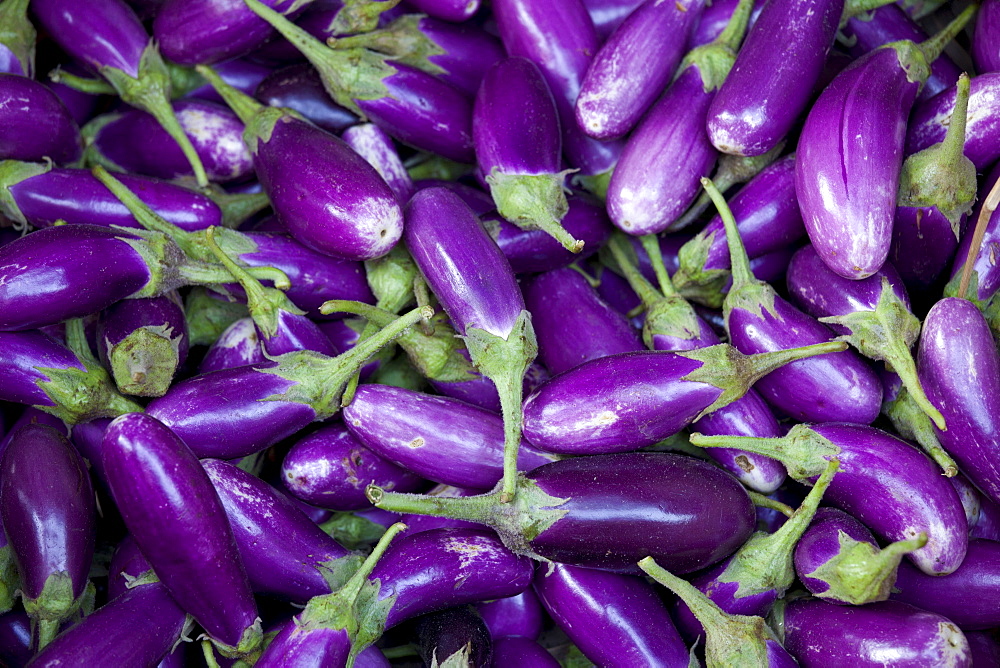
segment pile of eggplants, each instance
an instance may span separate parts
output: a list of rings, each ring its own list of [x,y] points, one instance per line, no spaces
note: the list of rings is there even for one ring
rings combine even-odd
[[[0,0],[0,666],[726,667],[1000,666],[1000,0],[95,0]]]

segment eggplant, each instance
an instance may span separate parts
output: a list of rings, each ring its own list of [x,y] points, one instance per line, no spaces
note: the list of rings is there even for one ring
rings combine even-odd
[[[392,511],[443,516],[486,524],[498,532],[512,551],[539,559],[616,572],[636,573],[635,555],[653,554],[682,573],[700,569],[728,556],[749,537],[754,520],[751,500],[736,480],[707,463],[684,456],[664,453],[625,453],[562,460],[541,466],[518,476],[518,498],[524,500],[510,507],[499,502],[500,490],[476,497],[460,498],[425,497],[387,492],[371,485],[367,495],[377,507]]]
[[[410,4],[419,11],[440,19],[453,22],[461,22],[466,21],[473,17],[480,8],[480,0],[411,0]]]
[[[372,122],[353,126],[344,130],[341,136],[344,142],[371,164],[391,189],[401,205],[405,205],[415,190],[413,183],[391,141],[384,131]]]
[[[998,37],[1000,37],[1000,5],[994,0],[985,0],[980,7],[973,34],[971,54],[978,74],[1000,71],[1000,50],[997,46]]]
[[[901,602],[887,601],[860,606],[841,606],[818,600],[806,600],[789,602],[783,614],[783,640],[786,648],[803,668],[837,665],[875,665],[884,664],[887,656],[891,656],[893,664],[901,667],[935,666],[966,667],[972,666],[968,642],[958,627],[944,617]]]
[[[909,289],[916,291],[927,291],[946,270],[955,257],[958,241],[949,220],[935,207],[920,207],[898,206],[895,215],[888,261],[894,266]]]
[[[949,297],[938,301],[927,314],[918,348],[917,366],[920,379],[932,404],[941,410],[949,426],[948,431],[938,431],[938,439],[971,482],[993,501],[1000,501],[1000,472],[995,455],[997,449],[996,394],[992,391],[1000,382],[1000,360],[988,325],[974,303],[961,299]]]
[[[513,666],[517,665],[532,666],[536,668],[557,668],[561,665],[552,655],[536,642],[528,638],[517,636],[502,636],[494,639],[493,646],[494,665],[502,666],[507,665]]]
[[[584,0],[584,4],[594,24],[599,39],[602,43],[628,16],[646,0]]]
[[[150,577],[148,572],[153,569],[138,547],[131,535],[126,535],[116,548],[108,566],[108,601],[112,600],[124,594],[136,586],[155,583],[155,578]]]
[[[564,189],[566,172],[561,170],[561,139],[556,105],[543,74],[530,59],[514,57],[498,61],[486,73],[475,98],[472,127],[476,158],[500,215],[508,221],[524,229],[543,229],[571,252],[581,252],[585,242],[573,238],[560,223],[569,209]],[[516,109],[510,106],[510,99],[520,100]]]
[[[284,457],[281,467],[281,479],[286,489],[295,497],[320,508],[341,511],[355,510],[370,507],[364,492],[368,484],[376,484],[385,488],[403,491],[414,491],[424,485],[424,479],[417,473],[396,464],[368,448],[344,424],[334,423],[326,425],[295,443]],[[358,395],[346,408],[344,418],[348,419],[346,409],[353,410],[358,406]],[[361,387],[362,394],[370,386]]]
[[[335,103],[326,92],[320,77],[316,70],[309,63],[302,63],[271,71],[263,78],[253,92],[253,96],[262,103],[269,106],[287,108],[299,114],[319,127],[332,133],[339,133],[358,122],[358,117],[348,110]],[[224,62],[214,68],[225,81]]]
[[[979,220],[986,214],[987,219],[983,228],[981,240],[977,241],[978,235],[975,228],[967,230],[960,239],[954,261],[951,267],[951,277],[944,289],[944,297],[960,297],[969,299],[985,312],[991,310],[989,304],[1000,287],[1000,275],[993,260],[991,251],[995,246],[1000,226],[1000,216],[994,207],[991,212],[987,207],[992,208],[989,195],[1000,180],[1000,166],[996,166],[987,174],[981,190],[986,194],[973,212],[973,218],[979,225]],[[962,280],[968,280],[968,287],[962,292]],[[973,242],[978,243],[973,255]]]
[[[0,23],[3,27],[0,31],[0,72],[19,75],[30,79],[34,77],[36,31],[27,17],[29,0],[5,0],[0,6]]]
[[[613,573],[558,563],[548,568],[542,566],[536,569],[533,587],[548,614],[588,659],[598,665],[661,666],[687,666],[688,649],[671,620],[669,612],[652,585],[642,578],[633,575]]]
[[[968,542],[968,530],[964,509],[953,486],[939,472],[936,465],[925,455],[914,447],[885,432],[867,426],[844,423],[826,423],[809,426],[796,424],[785,437],[774,439],[691,435],[691,443],[703,447],[715,446],[736,447],[766,455],[782,461],[794,479],[811,485],[833,457],[840,460],[842,468],[825,495],[827,501],[858,518],[884,540],[893,541],[914,539],[924,532],[927,536],[927,544],[908,556],[922,571],[931,575],[943,575],[953,572],[962,563]],[[919,499],[906,490],[922,489]]]
[[[103,460],[109,488],[129,531],[172,597],[205,629],[214,644],[222,653],[239,657],[257,655],[262,641],[261,622],[235,538],[223,505],[209,477],[187,445],[164,424],[146,414],[134,413],[119,417],[108,426],[103,442]]]
[[[0,616],[0,658],[9,665],[26,665],[34,654],[30,646],[31,642],[31,634],[30,619],[27,614],[22,611],[11,611]]]
[[[165,64],[155,42],[151,40],[135,13],[123,0],[95,0],[83,8],[70,0],[35,0],[30,7],[41,25],[66,53],[97,71],[112,85],[124,102],[149,112],[178,144],[189,162],[199,188],[208,184],[204,168],[196,151],[181,127],[170,105],[171,83]]]
[[[264,363],[266,359],[262,350],[258,336],[256,326],[251,318],[247,317],[235,321],[220,334],[216,341],[210,345],[199,365],[198,370],[199,374],[204,374],[219,370]]]
[[[995,631],[990,632],[978,631],[966,631],[964,634],[970,646],[970,651],[972,659],[973,666],[987,665],[986,666],[997,664],[1000,660],[1000,642]]]
[[[888,599],[902,558],[905,554],[921,547],[926,543],[926,535],[893,543],[880,550],[870,531],[852,516],[835,508],[821,508],[795,548],[794,565],[800,580],[813,595],[832,603],[847,605],[861,605]]]
[[[0,461],[0,518],[20,576],[20,589],[25,609],[32,619],[33,648],[43,650],[55,637],[62,623],[79,611],[82,605],[93,605],[94,590],[89,580],[90,564],[94,550],[96,516],[94,496],[85,465],[64,434],[44,424],[30,424],[21,428],[13,436]]]
[[[46,158],[58,164],[74,163],[82,156],[82,142],[79,127],[59,98],[44,85],[29,78],[16,74],[0,73],[0,123],[5,129],[0,141],[0,160],[40,161]]]
[[[504,637],[516,636],[531,639],[537,638],[542,631],[545,614],[538,596],[530,588],[515,596],[477,603],[477,607],[494,640]]]
[[[447,609],[425,615],[415,621],[419,655],[427,666],[448,661],[471,668],[488,668],[493,665],[492,639],[488,628],[474,606],[466,605]]]

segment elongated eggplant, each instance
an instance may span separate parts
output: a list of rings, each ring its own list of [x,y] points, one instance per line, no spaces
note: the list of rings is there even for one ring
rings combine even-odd
[[[378,173],[392,190],[401,205],[405,205],[415,190],[413,183],[388,135],[374,123],[354,125],[344,131],[341,136],[345,142],[375,168]]]
[[[893,235],[888,259],[897,270],[909,289],[919,291],[927,290],[947,269],[955,257],[958,243],[950,222],[940,211],[933,207],[908,207],[899,206],[896,211],[893,227]]]
[[[146,414],[134,413],[117,419],[108,426],[103,443],[104,466],[112,495],[132,536],[174,599],[202,625],[220,651],[238,656],[250,656],[259,651],[262,640],[261,623],[237,545],[223,505],[210,479],[195,456],[182,440],[160,422]]]
[[[264,363],[265,359],[258,336],[256,326],[251,318],[247,317],[237,320],[225,329],[216,341],[212,343],[199,365],[198,370],[200,374],[247,365],[251,365]]]
[[[961,631],[951,622],[942,616],[899,602],[887,601],[860,606],[840,606],[818,600],[798,600],[788,604],[784,611],[783,638],[785,646],[803,668],[862,663],[877,665],[884,662],[887,654],[895,657],[893,662],[900,667],[938,666],[959,667],[972,666],[969,645]]]
[[[301,63],[272,71],[262,80],[253,92],[254,97],[267,106],[288,108],[298,113],[316,125],[332,133],[338,133],[358,122],[358,117],[348,110],[335,103],[325,91],[322,80],[314,68],[309,63]],[[219,64],[214,69],[225,79],[223,64]]]
[[[510,636],[518,636],[535,640],[542,631],[544,620],[544,613],[538,597],[531,588],[515,596],[502,598],[491,601],[478,603],[477,607],[494,639]]]
[[[1000,49],[997,45],[998,38],[1000,38],[1000,5],[994,0],[985,0],[982,4],[978,13],[972,41],[972,55],[978,74],[1000,71]]]
[[[22,611],[11,611],[0,616],[0,658],[10,665],[26,665],[31,659],[34,653],[31,647],[31,630],[30,619],[27,614]]]
[[[82,151],[82,141],[77,124],[59,98],[42,84],[24,76],[0,73],[0,123],[5,129],[0,141],[0,160],[40,161],[45,157],[59,164],[71,163],[79,159]]]
[[[653,554],[683,573],[706,567],[732,553],[750,535],[754,519],[749,497],[735,479],[702,461],[679,455],[660,453],[629,453],[570,459],[546,464],[519,476],[518,502],[510,507],[499,502],[500,490],[474,498],[436,498],[390,493],[370,486],[369,497],[377,507],[392,511],[445,516],[474,521],[492,526],[514,552],[545,560],[617,572],[636,573],[635,554]]]
[[[96,515],[92,487],[83,461],[63,434],[47,425],[33,424],[22,427],[13,437],[0,462],[0,516],[20,577],[20,588],[26,611],[33,620],[34,647],[41,650],[53,640],[62,622],[78,611],[88,593],[93,597],[93,589],[89,582],[90,563],[94,549]]]
[[[907,555],[921,570],[931,575],[941,575],[953,572],[962,562],[968,541],[968,530],[964,509],[953,486],[939,473],[936,465],[919,450],[887,433],[867,426],[844,423],[827,423],[810,426],[796,424],[786,436],[776,439],[759,439],[736,437],[691,435],[691,442],[700,446],[736,447],[773,457],[783,462],[794,479],[811,484],[824,469],[829,458],[838,458],[842,468],[825,495],[827,501],[860,519],[882,539],[892,541],[913,539],[923,532],[927,537],[927,544]],[[919,498],[907,491],[915,488],[923,490]]]
[[[494,665],[529,665],[535,668],[556,668],[561,665],[550,653],[532,639],[519,636],[504,636],[494,638],[493,649]]]
[[[620,662],[632,666],[686,665],[688,650],[671,620],[669,612],[652,585],[639,577],[555,563],[551,568],[539,567],[534,578],[533,587],[546,611],[588,659],[599,665],[612,665]]]

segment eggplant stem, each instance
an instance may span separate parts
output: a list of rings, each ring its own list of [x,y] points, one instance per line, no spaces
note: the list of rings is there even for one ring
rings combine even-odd
[[[967,257],[964,265],[959,289],[957,296],[964,299],[969,299],[968,290],[974,263],[980,251],[988,223],[993,213],[1000,204],[1000,179],[998,179],[986,197],[981,208]]]
[[[144,110],[151,114],[168,134],[175,140],[191,167],[193,171],[197,185],[201,188],[206,187],[209,182],[201,159],[188,136],[178,120],[168,99],[164,98],[147,102],[144,106]]]
[[[738,229],[737,223],[728,205],[723,196],[715,186],[711,180],[703,177],[700,182],[715,204],[725,227],[727,244],[729,249],[731,273],[733,282],[729,292],[734,293],[742,287],[759,283],[753,274],[747,253]]]
[[[661,291],[663,295],[668,296],[677,295],[676,291],[673,286],[663,260],[662,251],[659,245],[659,240],[657,234],[649,234],[640,237],[640,241],[647,255],[656,276]]]
[[[213,643],[207,638],[201,641],[203,656],[205,659],[206,663],[209,668],[220,668],[214,653]]]
[[[945,48],[964,28],[977,12],[979,7],[978,2],[973,2],[944,28],[935,35],[917,45],[929,65],[943,52]]]
[[[618,267],[619,271],[641,299],[643,308],[648,309],[655,303],[664,298],[637,269],[629,253],[631,245],[627,245],[624,236],[619,233],[614,233],[608,242],[607,247]]]

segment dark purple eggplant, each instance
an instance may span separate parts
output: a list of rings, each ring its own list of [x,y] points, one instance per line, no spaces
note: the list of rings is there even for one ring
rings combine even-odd
[[[402,491],[414,491],[425,483],[418,473],[403,468],[368,448],[341,423],[333,423],[325,426],[295,443],[284,457],[281,468],[281,478],[284,485],[293,496],[313,505],[332,510],[345,511],[371,507],[364,492],[368,484],[375,484],[384,488]],[[357,395],[345,410],[345,418],[357,408],[359,399]],[[360,401],[364,401],[365,389],[371,386],[364,385],[361,389]]]
[[[850,513],[862,521],[882,539],[892,541],[914,539],[921,533],[927,534],[927,544],[908,556],[922,570],[931,575],[943,575],[954,571],[962,563],[968,540],[968,530],[964,509],[954,488],[928,457],[914,447],[885,432],[866,426],[844,423],[828,423],[809,426],[796,424],[785,437],[774,439],[692,435],[691,443],[701,446],[736,447],[772,457],[785,464],[790,476],[811,485],[833,457],[841,461],[841,469],[825,495],[826,501]],[[913,489],[921,489],[921,495],[911,494]]]
[[[301,63],[273,71],[260,82],[253,94],[256,99],[269,106],[291,109],[316,125],[332,133],[338,133],[358,122],[358,118],[351,112],[333,102],[325,90],[319,75],[309,63]],[[223,63],[214,68],[224,79]]]
[[[987,219],[981,233],[981,240],[975,227],[970,227],[961,237],[951,270],[951,277],[944,289],[944,296],[949,297],[960,297],[969,299],[986,313],[990,310],[989,304],[1000,287],[1000,271],[998,271],[994,253],[1000,232],[1000,215],[995,208],[991,196],[1000,178],[1000,166],[995,166],[987,175],[982,186],[983,198],[974,209],[971,220],[978,222],[985,215]],[[963,294],[962,290],[962,281],[968,280],[968,286]],[[973,255],[973,243],[977,244]]]
[[[56,95],[44,85],[25,76],[3,73],[0,69],[0,124],[5,128],[0,140],[0,160],[39,161],[47,158],[58,164],[72,163],[80,158],[82,151],[82,141],[79,128],[67,109]]]
[[[896,578],[897,569],[903,556],[925,544],[926,536],[893,543],[880,550],[870,531],[857,520],[843,511],[833,508],[821,508],[795,548],[794,565],[800,580],[812,594],[832,603],[858,605],[887,600]]]
[[[976,67],[976,71],[980,74],[1000,71],[1000,48],[997,44],[1000,39],[1000,4],[994,0],[984,0],[979,9],[973,34],[971,54]]]
[[[34,77],[36,31],[27,17],[29,0],[5,0],[0,6],[0,42],[0,72],[14,74],[30,78]]]
[[[139,549],[131,535],[127,535],[118,545],[114,552],[108,565],[108,601],[112,600],[122,595],[132,588],[146,584],[151,584],[150,580],[156,580],[148,575],[152,568],[148,561]]]
[[[187,445],[162,423],[145,414],[134,413],[118,418],[109,425],[103,441],[103,456],[108,485],[128,529],[172,597],[204,627],[215,645],[223,653],[238,656],[252,656],[258,652],[262,641],[261,622],[235,538],[223,505],[209,477]]]
[[[406,204],[416,189],[391,140],[382,129],[372,123],[354,125],[344,130],[341,136],[345,142],[375,168],[392,190],[401,206]]]
[[[978,171],[986,171],[1000,156],[1000,151],[995,140],[1000,121],[996,101],[1000,91],[1000,73],[992,72],[971,78],[970,85],[964,153],[975,165]],[[907,128],[906,145],[906,154],[910,155],[944,140],[956,106],[957,86],[952,86],[934,97],[915,107]]]
[[[22,611],[11,611],[0,616],[0,660],[4,661],[11,666],[23,666],[29,662],[34,653],[31,647],[31,632],[30,619],[27,614]]]
[[[970,537],[975,538],[982,538],[995,541],[1000,541],[1000,505],[985,497],[980,497],[980,511],[975,523],[971,528]]]
[[[272,72],[272,68],[246,59],[236,59],[217,64],[214,69],[226,82],[246,94],[253,95],[258,87]],[[218,103],[225,104],[223,100],[209,83],[191,70],[186,70],[196,76],[195,86],[186,91],[183,97],[191,97]]]
[[[909,289],[913,291],[926,291],[947,269],[955,256],[958,243],[950,222],[940,211],[932,207],[910,207],[898,206],[895,215],[892,240],[888,259],[896,268]]]
[[[83,7],[70,0],[34,0],[31,5],[33,13],[47,33],[70,55],[100,73],[116,90],[124,102],[149,112],[178,144],[189,161],[199,187],[204,187],[209,182],[197,153],[181,127],[170,105],[171,84],[168,72],[155,42],[151,40],[135,13],[123,0],[96,0]]]
[[[247,317],[237,320],[224,330],[215,342],[210,345],[198,368],[200,374],[247,365],[251,365],[264,363],[266,359],[260,344],[256,326],[251,318]]]
[[[519,636],[503,636],[494,638],[493,645],[493,657],[495,666],[531,666],[535,668],[558,668],[561,664],[546,650],[534,640]]]
[[[369,497],[377,507],[392,511],[445,516],[474,521],[492,526],[513,551],[540,559],[618,572],[635,573],[635,554],[653,554],[683,573],[706,567],[730,554],[749,537],[754,521],[750,498],[735,479],[702,461],[678,455],[659,453],[629,453],[569,459],[543,465],[518,477],[518,504],[511,506],[499,503],[500,490],[470,498],[437,498],[391,493],[370,486]]]
[[[89,581],[90,564],[94,549],[96,515],[93,492],[84,462],[63,434],[47,425],[36,424],[22,427],[11,440],[0,462],[0,516],[20,577],[20,590],[26,611],[33,620],[33,648],[43,649],[56,635],[61,624],[77,612],[88,597],[93,601],[93,588]]]
[[[784,649],[775,634],[761,616],[729,615],[692,585],[663,568],[651,557],[647,557],[638,562],[643,571],[659,583],[672,591],[691,608],[705,630],[705,643],[706,661],[708,665],[721,666],[751,665],[766,668],[792,668],[797,664]]]
[[[958,627],[941,615],[923,611],[905,603],[887,601],[860,606],[841,606],[818,600],[798,600],[788,604],[783,613],[783,643],[803,668],[819,668],[834,665],[884,665],[887,660],[902,668],[915,668],[927,666],[971,667],[970,649],[967,641]]]
[[[536,569],[533,586],[545,610],[588,659],[599,665],[660,666],[687,666],[688,650],[671,620],[669,612],[652,585],[640,577],[560,564],[554,564],[547,568],[543,565]]]
[[[490,632],[475,607],[467,605],[447,609],[425,615],[415,621],[419,655],[427,666],[448,662],[473,668],[490,668],[493,664],[492,640]]]
[[[477,607],[493,638],[516,636],[532,639],[537,638],[542,631],[544,620],[544,613],[538,597],[531,588],[515,596],[502,598],[491,601],[478,603]]]
[[[988,666],[1000,664],[1000,638],[995,630],[991,631],[965,631],[964,634],[969,644],[972,661],[972,666]]]

